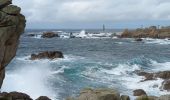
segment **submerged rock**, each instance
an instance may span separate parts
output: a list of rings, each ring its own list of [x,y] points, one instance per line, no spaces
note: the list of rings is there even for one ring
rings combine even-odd
[[[138,89],[133,91],[133,96],[138,96],[147,95],[145,91],[141,89]]]
[[[59,35],[53,32],[44,32],[42,36],[40,37],[44,38],[48,38],[59,37]]]
[[[38,54],[32,54],[30,59],[32,60],[41,59],[50,59],[63,58],[64,57],[62,52],[58,51],[44,51],[46,52],[42,52]]]
[[[8,5],[11,4],[12,0],[0,0],[0,88],[2,84],[5,76],[5,68],[10,62],[16,54],[16,51],[19,43],[19,39],[20,35],[24,32],[25,26],[26,21],[24,16],[21,13],[20,15],[20,10],[22,10],[18,7],[13,5]]]

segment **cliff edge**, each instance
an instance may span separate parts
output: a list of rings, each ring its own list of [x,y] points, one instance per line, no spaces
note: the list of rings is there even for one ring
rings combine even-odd
[[[14,5],[10,5],[12,4],[12,0],[0,0],[0,88],[1,88],[5,75],[5,68],[10,62],[13,58],[14,56],[15,58],[17,48],[19,43],[19,38],[20,36],[24,31],[26,23],[25,17],[21,14],[20,15],[21,8]]]

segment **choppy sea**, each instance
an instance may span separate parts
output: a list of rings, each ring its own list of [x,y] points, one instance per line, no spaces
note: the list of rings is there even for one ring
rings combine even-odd
[[[31,32],[35,34],[45,30],[28,30],[20,37],[20,44],[16,56],[13,60],[8,66],[6,70],[6,77],[1,91],[17,91],[24,92],[30,95],[31,97],[36,98],[43,95],[48,96],[55,100],[62,100],[69,96],[77,96],[81,89],[89,87],[96,88],[110,88],[117,89],[121,93],[130,95],[133,100],[132,91],[135,89],[144,89],[148,95],[153,95],[157,96],[170,93],[166,91],[160,91],[159,87],[160,87],[163,80],[160,79],[152,81],[140,82],[143,78],[143,77],[138,76],[133,72],[137,70],[142,70],[148,72],[154,72],[161,71],[170,70],[170,40],[162,39],[146,39],[142,42],[136,42],[132,39],[121,39],[117,38],[113,39],[109,38],[91,39],[83,39],[79,38],[63,39],[58,38],[44,39],[28,37],[27,34]],[[32,61],[28,59],[32,53],[38,53],[42,51],[53,51],[55,50],[62,51],[64,55],[64,59],[47,60],[40,60]]]

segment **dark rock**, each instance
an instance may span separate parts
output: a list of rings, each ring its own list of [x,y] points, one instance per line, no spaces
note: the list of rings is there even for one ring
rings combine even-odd
[[[59,37],[59,35],[53,32],[44,32],[42,36],[40,37],[44,38],[48,38]]]
[[[0,0],[0,9],[11,4],[12,2],[12,0]]]
[[[37,35],[34,34],[29,34],[26,36],[33,37]]]
[[[62,52],[58,51],[45,51],[47,52],[42,52],[38,54],[32,54],[30,59],[32,60],[41,59],[49,59],[62,58],[64,57]]]
[[[170,91],[170,80],[166,80],[162,82],[162,84],[161,88],[164,90]]]
[[[144,40],[140,38],[136,38],[138,39],[135,39],[135,41],[142,41]]]
[[[35,100],[52,100],[50,99],[46,96],[41,96]]]
[[[121,98],[121,100],[130,100],[130,97],[126,95],[122,95]]]
[[[16,92],[12,92],[8,93],[4,92],[2,93],[0,93],[0,98],[3,98],[5,100],[34,100],[32,99],[31,99],[29,95],[22,93]]]
[[[138,89],[133,91],[133,96],[138,96],[147,95],[145,91],[141,89]]]

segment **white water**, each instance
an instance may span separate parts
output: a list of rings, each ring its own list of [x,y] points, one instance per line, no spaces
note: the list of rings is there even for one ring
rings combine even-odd
[[[34,99],[38,98],[40,96],[47,96],[53,99],[58,95],[57,93],[53,91],[50,83],[48,83],[48,78],[49,80],[52,76],[51,74],[52,72],[48,63],[39,61],[40,62],[27,63],[26,62],[24,66],[16,65],[17,66],[15,70],[11,71],[7,71],[6,77],[4,81],[3,88],[2,86],[2,91],[10,92],[13,91],[19,91],[28,94]]]

